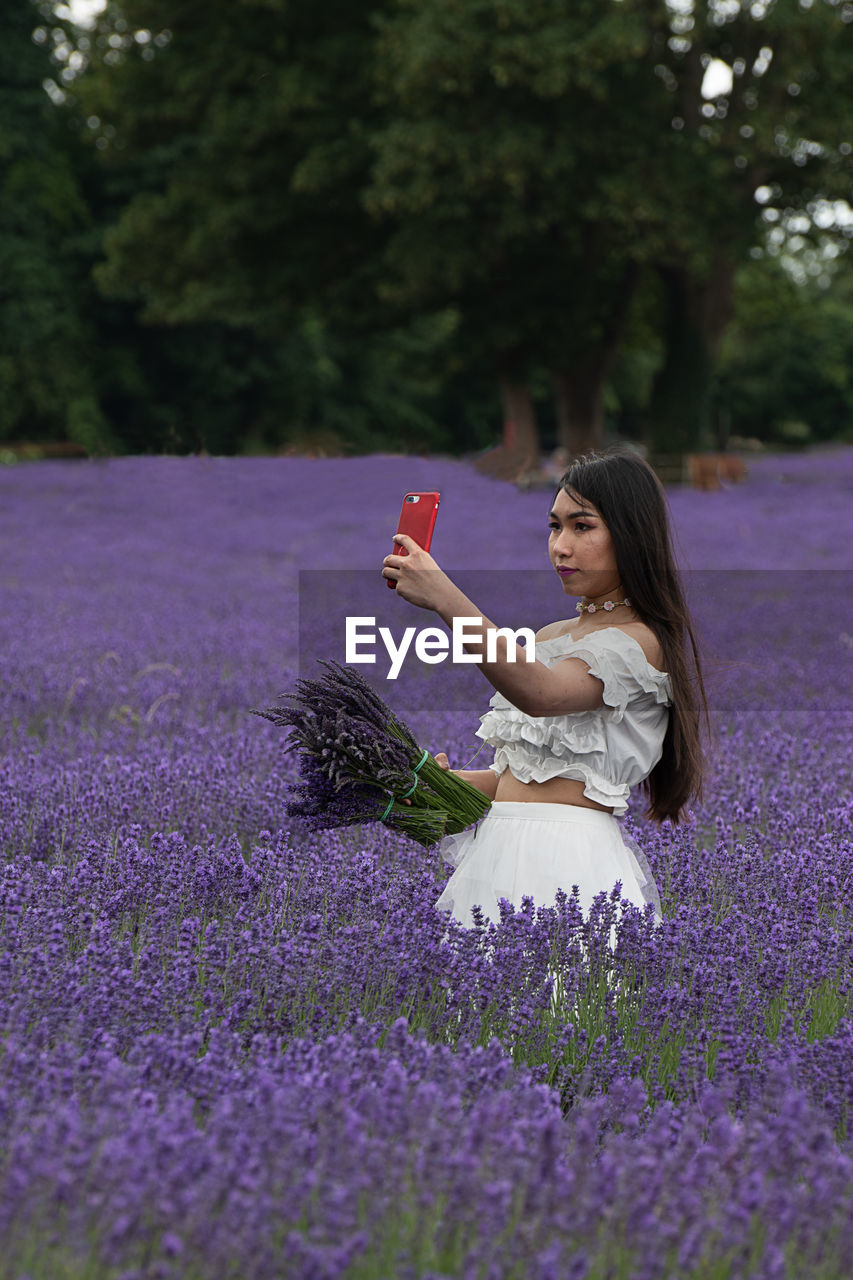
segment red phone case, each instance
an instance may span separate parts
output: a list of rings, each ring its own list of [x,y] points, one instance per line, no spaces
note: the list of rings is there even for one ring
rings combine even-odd
[[[407,534],[425,551],[429,551],[440,500],[440,493],[436,491],[407,493],[403,499],[397,532]],[[395,542],[392,548],[392,554],[404,555],[408,554],[402,546]],[[396,589],[396,580],[385,579],[389,588]]]

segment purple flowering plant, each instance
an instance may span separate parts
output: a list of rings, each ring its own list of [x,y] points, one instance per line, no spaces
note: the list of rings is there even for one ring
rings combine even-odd
[[[584,918],[570,884],[552,907],[532,902],[466,930],[433,908],[448,874],[438,855],[386,823],[318,829],[281,799],[312,779],[293,752],[274,751],[248,710],[296,675],[296,570],[332,567],[321,528],[329,492],[348,483],[371,495],[350,549],[354,567],[377,572],[403,490],[439,487],[445,496],[435,556],[452,574],[453,543],[472,561],[523,571],[541,566],[548,493],[518,491],[449,459],[140,459],[0,466],[0,1253],[9,1277],[162,1280],[483,1276],[499,1280],[674,1276],[837,1280],[853,1253],[853,733],[849,591],[853,449],[756,459],[745,484],[712,494],[670,491],[681,554],[702,579],[698,600],[707,652],[729,663],[730,694],[715,699],[707,792],[681,827],[649,825],[635,796],[623,823],[645,851],[662,894],[663,924],[623,902],[617,882]],[[467,761],[477,717],[434,701],[405,714],[413,737]]]
[[[319,659],[326,672],[316,680],[298,679],[293,692],[282,695],[282,704],[254,713],[279,726],[288,726],[290,742],[299,746],[302,779],[286,808],[287,814],[304,817],[314,829],[330,828],[379,819],[428,848],[447,834],[459,833],[483,817],[491,803],[484,794],[451,771],[442,769],[430,753],[421,748],[404,722],[398,718],[358,672],[337,662]]]

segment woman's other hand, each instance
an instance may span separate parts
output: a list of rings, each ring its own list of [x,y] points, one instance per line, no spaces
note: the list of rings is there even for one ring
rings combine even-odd
[[[439,752],[435,754],[434,758],[441,768],[445,770],[450,770],[449,761],[445,752]],[[411,799],[406,799],[402,802],[407,805],[411,805]]]

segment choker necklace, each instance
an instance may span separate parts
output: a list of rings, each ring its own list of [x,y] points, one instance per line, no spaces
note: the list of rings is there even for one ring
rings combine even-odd
[[[576,606],[576,610],[579,614],[584,613],[593,614],[602,609],[608,612],[621,605],[630,606],[630,600],[626,598],[620,601],[614,601],[608,600],[600,604],[591,603],[587,604],[580,600]]]

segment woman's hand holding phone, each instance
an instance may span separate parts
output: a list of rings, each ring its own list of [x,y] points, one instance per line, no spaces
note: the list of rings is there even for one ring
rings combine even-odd
[[[436,491],[407,493],[403,499],[392,553],[383,560],[383,574],[389,588],[397,590],[408,602],[427,609],[435,609],[438,599],[437,590],[449,581],[429,552],[440,501],[440,493]]]
[[[425,553],[429,552],[440,501],[440,494],[437,490],[427,492],[408,492],[403,499],[391,556],[402,557],[408,556],[412,544]],[[384,574],[389,589],[396,589],[398,578]],[[410,542],[405,542],[399,535],[406,535]],[[387,556],[384,565],[389,565]],[[437,568],[433,560],[432,565]]]
[[[383,576],[395,585],[399,595],[412,604],[427,609],[436,609],[442,590],[450,581],[430,554],[422,549],[412,538],[405,534],[395,534],[395,542],[399,543],[402,550],[383,559]]]

